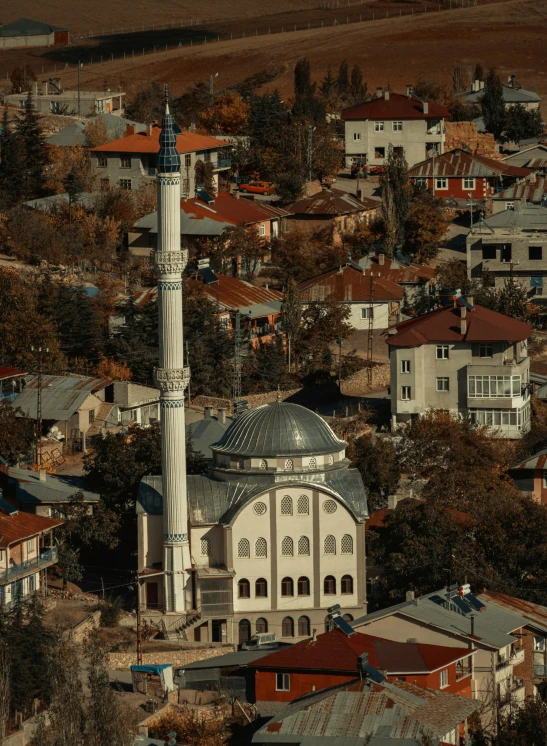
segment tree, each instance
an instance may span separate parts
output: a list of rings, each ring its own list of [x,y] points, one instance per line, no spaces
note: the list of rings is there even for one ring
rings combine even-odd
[[[21,164],[23,156],[20,139],[14,130],[8,114],[7,104],[3,111],[2,127],[0,134],[0,206],[9,207],[21,201],[23,193],[23,180]]]
[[[65,191],[68,195],[69,199],[69,224],[72,224],[72,205],[79,201],[80,194],[84,191],[85,185],[85,181],[83,176],[74,164],[63,180],[63,184]]]
[[[491,68],[486,79],[484,91],[481,100],[481,104],[482,114],[486,131],[492,133],[497,140],[501,138],[504,131],[506,118],[502,84],[493,67]]]
[[[85,148],[90,148],[97,147],[110,141],[117,138],[115,137],[109,138],[107,127],[104,119],[98,117],[96,120],[87,120],[85,131],[84,142]],[[123,130],[119,135],[119,137],[123,136]]]
[[[293,345],[297,342],[302,316],[302,303],[297,283],[293,277],[289,277],[285,292],[285,296],[281,310],[281,325],[287,339],[288,371],[291,372],[292,362],[291,358]]]
[[[323,99],[329,100],[332,95],[336,93],[336,79],[332,72],[330,64],[324,77],[319,88],[319,92]]]
[[[384,240],[383,247],[386,255],[392,257],[396,246],[405,244],[405,224],[408,214],[412,192],[408,176],[408,167],[403,155],[390,145],[385,163],[385,171],[380,178],[380,183],[382,191],[382,203],[381,212],[384,225]]]
[[[448,228],[449,222],[438,200],[434,198],[428,190],[414,189],[409,205],[404,227],[405,235],[405,249],[415,262],[428,264],[437,256],[439,248]]]
[[[196,189],[200,184],[207,194],[214,194],[216,190],[214,180],[214,166],[212,162],[205,162],[200,159],[198,159],[195,164],[195,177]]]
[[[0,746],[4,743],[4,739],[7,734],[11,705],[11,660],[8,645],[6,640],[0,639]]]
[[[49,160],[45,142],[45,136],[33,100],[32,93],[28,93],[23,117],[18,121],[16,131],[21,143],[23,158],[21,163],[23,184],[23,196],[27,199],[43,196],[45,181],[45,170]]]
[[[330,230],[321,230],[311,233],[296,229],[272,240],[272,263],[275,267],[273,274],[282,288],[288,287],[288,283],[291,278],[297,283],[301,282],[342,263],[347,259],[347,253],[342,246],[333,244],[331,238],[332,234]]]
[[[149,724],[149,736],[163,740],[170,732],[175,732],[177,742],[187,744],[191,746],[226,746],[228,735],[224,721],[220,719],[210,720],[192,711],[180,712],[172,709],[159,716]]]
[[[348,63],[345,59],[340,63],[336,83],[336,91],[338,96],[343,99],[349,94],[350,90],[349,67]]]
[[[246,132],[249,122],[249,115],[251,108],[250,104],[246,103],[239,94],[233,91],[227,91],[226,93],[216,98],[212,106],[201,114],[199,120],[199,126],[207,132],[212,133],[220,133],[224,135],[240,135]]]
[[[183,128],[188,128],[199,121],[201,114],[212,106],[213,100],[208,85],[201,81],[188,88],[180,97],[174,100],[171,109],[178,124]]]
[[[359,65],[355,64],[352,68],[351,73],[351,77],[349,87],[349,93],[350,105],[355,105],[363,102],[366,100],[367,92],[367,84],[363,82],[363,75]]]
[[[32,82],[36,82],[37,78],[31,67],[27,64],[20,67],[14,67],[10,74],[11,89],[11,93],[20,93],[29,91],[31,87]]]
[[[417,81],[413,86],[413,93],[421,99],[425,101],[441,104],[445,102],[448,96],[447,90],[445,84],[435,83],[429,80],[426,75],[421,73]]]
[[[272,391],[277,387],[288,388],[294,381],[289,379],[285,363],[286,357],[282,337],[276,336],[268,342],[259,341],[258,346],[252,348],[243,361],[242,370],[242,388],[244,395]]]
[[[294,90],[295,100],[298,101],[310,99],[314,97],[316,84],[311,82],[310,62],[306,57],[297,61],[294,72]]]
[[[157,82],[152,82],[145,88],[137,92],[132,102],[129,103],[126,108],[126,114],[128,118],[141,123],[154,123],[161,119],[163,115],[163,108],[165,99],[165,95],[163,89]]]
[[[458,65],[453,71],[452,82],[452,88],[454,93],[459,93],[465,90],[467,82],[465,74],[462,70]]]
[[[506,141],[518,143],[519,141],[530,138],[539,138],[543,135],[544,129],[541,113],[539,109],[528,110],[521,104],[516,104],[509,107],[505,113],[505,126],[502,138]]]
[[[7,398],[0,402],[0,454],[11,464],[17,463],[22,456],[26,456],[29,452],[34,439],[34,422],[33,420],[23,416],[21,410],[13,407]]]
[[[334,343],[347,338],[353,331],[348,321],[350,310],[347,304],[339,303],[334,297],[326,300],[310,302],[302,309],[301,326],[296,338],[294,347],[296,369],[300,371],[303,376],[315,376],[319,373],[325,375],[330,379],[330,374],[332,367],[332,355],[329,347]]]
[[[504,287],[500,293],[498,303],[498,311],[510,317],[523,321],[527,321],[529,317],[527,306],[528,302],[527,294],[525,289],[514,281],[511,277],[505,280]]]
[[[350,451],[352,463],[360,472],[367,491],[367,498],[369,513],[387,505],[387,497],[395,492],[401,475],[401,470],[396,450],[390,439],[384,438],[378,438],[373,439],[372,435],[368,434],[360,437],[350,443]]]

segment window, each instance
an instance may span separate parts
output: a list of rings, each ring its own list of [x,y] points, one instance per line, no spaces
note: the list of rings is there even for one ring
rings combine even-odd
[[[187,168],[191,166],[191,162],[192,158],[191,154],[185,154],[184,160],[184,164]]]
[[[211,161],[211,155],[210,151],[205,151],[204,153],[204,157],[203,159],[205,163],[207,163]]]
[[[294,589],[293,582],[292,578],[286,577],[281,581],[281,596],[289,597],[294,596]]]
[[[325,628],[325,632],[328,632],[334,629],[334,624],[333,626],[332,619],[328,617],[330,616],[326,616],[324,622]]]
[[[353,140],[356,141],[360,141],[361,139],[361,134],[357,132],[354,132],[353,135]]]
[[[546,650],[546,640],[547,638],[535,636],[534,639],[534,651],[543,652]]]
[[[428,186],[428,179],[425,177],[418,177],[420,178],[415,178],[414,181],[415,186],[422,189],[426,189]]]
[[[95,411],[93,410],[89,410],[88,413],[88,421],[90,425],[94,423],[95,419]]]
[[[512,259],[512,244],[502,244],[500,248],[501,249],[500,254],[500,260],[504,262],[510,262]]]
[[[341,542],[341,554],[353,554],[353,539],[351,535],[347,534],[342,537]]]
[[[309,500],[306,495],[302,495],[298,498],[297,505],[297,513],[301,515],[305,515],[309,514]]]
[[[475,190],[475,178],[471,178],[467,177],[469,178],[464,178],[462,179],[463,185],[463,189],[470,190]]]
[[[537,288],[541,290],[541,294],[542,294],[543,284],[543,276],[531,276],[530,281],[530,287],[533,288]]]
[[[350,614],[344,614],[343,617],[344,620],[348,622],[350,622],[354,621],[354,619],[352,615]]]
[[[497,257],[497,249],[496,245],[483,245],[482,250],[482,260],[495,260]]]
[[[276,676],[276,691],[290,691],[290,674],[286,673],[277,673]]]
[[[32,575],[28,577],[28,592],[29,594],[34,593],[35,589],[35,575]]]
[[[293,515],[293,504],[291,496],[284,496],[281,501],[280,505],[280,509],[281,515]]]
[[[528,403],[520,409],[499,409],[487,410],[483,409],[475,410],[469,409],[469,415],[473,424],[485,425],[489,427],[503,427],[509,430],[517,430],[528,429],[530,418],[530,405]]]
[[[332,576],[326,576],[324,580],[324,595],[336,595],[336,579]]]
[[[299,578],[297,582],[297,586],[298,596],[310,596],[310,582],[308,578],[303,576]]]
[[[285,462],[285,470],[292,470],[293,468],[293,460],[291,459],[286,459]]]
[[[449,670],[445,669],[440,672],[440,688],[446,688],[448,685],[448,671]]]
[[[263,538],[258,538],[255,543],[255,558],[263,558],[267,557],[267,541]]]
[[[476,397],[480,398],[491,397],[499,398],[504,397],[520,396],[521,392],[521,379],[520,375],[512,376],[468,376],[468,396],[471,398]]]
[[[202,538],[200,542],[200,548],[202,557],[203,556],[210,556],[212,553],[211,542],[209,538]]]
[[[238,581],[238,598],[250,598],[250,584],[248,580],[243,578]]]
[[[102,154],[98,154],[97,159],[97,167],[100,168],[106,168],[107,166],[107,159],[106,155]]]
[[[449,359],[449,346],[447,345],[437,345],[436,348],[436,359]]]
[[[513,201],[509,201],[505,202],[505,209],[508,210],[514,210],[515,206],[515,202]]]
[[[411,371],[411,361],[409,360],[401,360],[401,373],[410,373]]]
[[[253,507],[253,510],[256,515],[264,515],[267,511],[267,507],[265,503],[261,502],[256,502]]]
[[[281,552],[282,556],[293,556],[294,553],[293,542],[292,538],[288,537],[284,537],[281,543]]]
[[[187,178],[183,178],[182,181],[181,187],[181,191],[184,196],[188,196],[189,194],[189,179]]]
[[[375,147],[375,158],[378,159],[385,159],[385,147]]]
[[[249,540],[245,539],[240,539],[238,543],[238,558],[250,558],[250,544]]]
[[[529,246],[529,260],[535,261],[539,260],[540,262],[542,259],[542,246]]]
[[[392,124],[392,130],[395,131],[399,132],[403,130],[403,125],[402,121],[393,121]]]
[[[308,467],[311,469],[316,469],[317,467],[317,461],[315,457],[313,457],[309,459]]]
[[[402,386],[401,389],[401,400],[406,401],[411,400],[411,387],[409,386]]]
[[[404,157],[404,148],[401,146],[395,146],[397,147],[393,147],[393,153],[398,156],[403,157]]]
[[[383,132],[384,130],[384,122],[382,121],[375,121],[374,126],[375,133],[376,132]]]
[[[310,553],[310,543],[308,537],[304,536],[301,536],[298,541],[298,555],[308,556]]]
[[[132,190],[132,179],[119,179],[119,187],[122,189],[130,191]]]
[[[27,542],[27,553],[29,553],[33,551],[34,549],[34,539],[29,539]]]
[[[302,636],[302,637],[310,635],[310,619],[306,616],[301,616],[298,620],[298,636]]]
[[[266,619],[264,618],[258,618],[256,621],[256,633],[267,633],[268,631],[268,623]]]
[[[267,597],[267,581],[263,578],[258,578],[255,583],[255,597],[259,598],[263,598]]]
[[[259,235],[261,236],[265,236],[266,232],[266,229],[264,224],[260,224],[259,229]]]
[[[245,462],[243,459],[239,459],[237,464],[237,468],[243,470],[245,467]]]
[[[260,465],[260,469],[266,470],[268,467],[268,462],[265,460],[261,460]]]
[[[493,352],[493,348],[491,343],[483,343],[479,345],[479,357],[484,358],[492,358]]]
[[[128,156],[121,156],[120,159],[120,168],[128,169],[131,168],[131,157],[130,155]]]
[[[334,459],[332,455],[329,455],[328,458],[328,463],[329,465],[333,465],[334,461]]]
[[[336,538],[332,535],[327,535],[324,540],[324,554],[336,554]]]
[[[333,514],[337,509],[337,505],[335,501],[333,500],[326,500],[323,504],[323,509],[325,513],[329,514]]]
[[[282,637],[294,637],[294,620],[290,617],[285,617],[282,621]]]
[[[447,190],[448,188],[448,182],[447,178],[443,177],[436,177],[435,180],[435,188],[438,190]]]
[[[436,380],[436,390],[439,392],[448,392],[449,390],[449,378],[447,377],[437,377]]]
[[[353,580],[352,576],[348,575],[344,575],[341,580],[341,594],[353,594]]]
[[[367,307],[361,309],[361,318],[364,319],[371,319],[375,316],[374,315],[373,307]]]

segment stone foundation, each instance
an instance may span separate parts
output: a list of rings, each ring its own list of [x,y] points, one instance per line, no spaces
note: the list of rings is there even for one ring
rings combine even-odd
[[[446,131],[444,151],[448,152],[456,148],[462,147],[462,143],[468,146],[474,154],[479,155],[496,160],[500,158],[498,147],[492,134],[488,133],[479,134],[474,123],[470,121],[463,121],[461,122],[445,122]]]
[[[385,388],[390,385],[390,363],[383,364],[374,366],[372,370],[372,385],[368,384],[367,368],[361,369],[346,379],[342,380],[341,387],[342,394],[348,396],[361,396],[370,391]]]
[[[171,663],[175,668],[189,664],[197,661],[211,658],[233,652],[237,649],[235,645],[226,645],[221,648],[212,648],[190,650],[168,651],[160,651],[152,653],[143,653],[142,658],[142,664],[160,664]],[[136,665],[136,652],[130,653],[110,653],[108,665],[110,669],[127,669],[132,665]]]

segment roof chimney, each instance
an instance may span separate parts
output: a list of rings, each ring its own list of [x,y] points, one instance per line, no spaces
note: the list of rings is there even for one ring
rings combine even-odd
[[[472,86],[472,90],[475,92],[479,91],[480,87],[480,81],[479,79],[475,79],[473,84]]]
[[[405,600],[408,601],[413,601],[415,598],[415,592],[412,590],[406,592]]]
[[[234,195],[236,199],[240,199],[240,193],[237,189],[237,191],[235,191]]]
[[[317,638],[317,630],[314,628],[312,631],[312,641],[314,641],[315,642]]]
[[[151,136],[153,131],[153,125],[148,123],[146,131],[147,136]]]
[[[387,88],[384,92],[384,98],[385,100],[389,100],[390,98],[390,90],[388,89]]]
[[[46,481],[46,469],[40,469],[39,472],[39,481],[44,482]]]
[[[474,304],[474,298],[473,296],[469,296],[468,295],[467,300],[470,306],[473,306]]]
[[[42,82],[42,95],[48,95],[48,81],[46,80]]]
[[[378,256],[378,264],[381,266],[383,266],[385,262],[385,254],[383,253],[379,253]]]
[[[411,84],[407,84],[406,87],[406,92],[408,97],[410,97],[411,96],[413,91],[413,87]]]
[[[218,421],[223,424],[227,423],[226,422],[226,409],[224,408],[218,408],[217,413]]]
[[[467,310],[466,306],[461,306],[460,311],[460,315],[462,319],[466,318]]]
[[[126,124],[125,136],[127,137],[136,134],[136,126],[133,124],[128,124],[127,126]]]
[[[429,106],[428,102],[423,102],[423,112],[424,114],[428,114],[429,112]]]
[[[485,87],[485,81],[480,81],[480,90],[483,90]]]
[[[204,419],[207,418],[211,418],[212,416],[213,407],[209,405],[206,405],[204,408]]]
[[[462,336],[465,336],[467,331],[467,322],[465,318],[461,318],[460,323],[460,332]]]
[[[33,81],[32,84],[32,93],[35,97],[38,93],[38,85],[37,81]]]
[[[383,88],[381,87],[377,87],[376,90],[376,96],[377,98],[381,98],[383,94]]]

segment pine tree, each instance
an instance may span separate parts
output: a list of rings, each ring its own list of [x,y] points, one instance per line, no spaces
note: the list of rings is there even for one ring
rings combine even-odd
[[[473,82],[477,80],[479,81],[483,81],[484,71],[482,66],[480,63],[476,63],[473,74]]]
[[[349,73],[349,66],[346,60],[343,60],[340,64],[338,72],[336,86],[337,94],[342,98],[346,97],[349,91],[350,86]]]
[[[2,130],[0,134],[0,206],[9,207],[21,201],[23,193],[23,181],[21,164],[22,160],[21,143],[9,120],[7,104],[4,109],[2,121]]]
[[[329,65],[327,72],[323,79],[319,88],[319,92],[324,99],[328,99],[336,91],[336,80]]]
[[[10,654],[7,641],[0,636],[0,746],[4,741],[6,735],[11,706],[11,663]]]
[[[294,77],[294,92],[296,100],[304,100],[313,98],[315,91],[315,83],[312,84],[311,79],[310,63],[308,59],[305,58],[298,61],[295,66]]]
[[[505,110],[505,104],[503,98],[503,90],[501,82],[493,67],[491,68],[486,79],[484,91],[481,101],[482,114],[486,131],[492,133],[496,139],[500,139],[505,128],[506,115]]]
[[[527,306],[527,297],[526,290],[515,282],[511,277],[505,281],[504,288],[501,290],[498,301],[498,311],[512,318],[524,321],[529,321],[529,316]]]
[[[350,82],[349,93],[351,100],[351,104],[355,105],[364,102],[367,94],[367,84],[363,82],[363,75],[359,65],[355,64],[351,71],[351,78]]]
[[[30,91],[27,97],[24,116],[19,120],[16,131],[19,136],[24,157],[22,163],[23,194],[26,199],[41,197],[44,191],[45,177],[45,170],[48,160],[44,134],[33,101]]]

